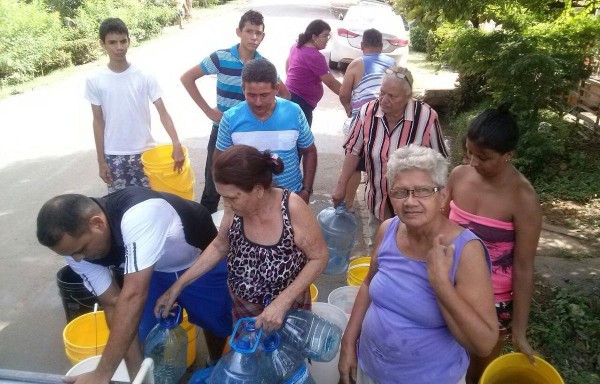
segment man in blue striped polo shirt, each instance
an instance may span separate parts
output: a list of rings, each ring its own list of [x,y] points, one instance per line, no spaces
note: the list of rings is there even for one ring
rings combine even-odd
[[[236,33],[240,39],[239,43],[230,48],[218,50],[184,73],[181,78],[181,82],[193,100],[213,123],[212,129],[207,148],[207,158],[205,168],[205,186],[200,203],[207,208],[210,213],[216,212],[220,197],[215,188],[212,176],[212,163],[219,123],[224,112],[245,100],[242,88],[241,73],[245,63],[250,60],[261,57],[257,50],[265,35],[264,30],[264,19],[260,12],[249,10],[241,18]],[[217,107],[211,107],[202,96],[196,84],[196,80],[208,74],[217,74]],[[289,99],[291,95],[280,80],[277,90],[282,97]]]
[[[295,192],[308,203],[311,193],[317,165],[317,152],[312,133],[303,112],[298,105],[293,102],[277,97],[277,73],[274,65],[265,59],[260,58],[246,62],[242,74],[242,84],[246,101],[228,110],[222,117],[219,128],[216,146],[215,159],[225,150],[233,145],[242,144],[253,146],[260,151],[268,150],[280,156],[284,163],[284,172],[273,177],[275,185]],[[300,169],[299,151],[302,156],[302,173]]]

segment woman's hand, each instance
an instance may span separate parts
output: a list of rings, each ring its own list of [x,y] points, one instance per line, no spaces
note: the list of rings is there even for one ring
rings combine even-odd
[[[441,242],[443,235],[439,235],[435,237],[433,246],[427,254],[427,267],[429,280],[434,289],[444,285],[450,283],[450,273],[453,263],[454,245],[444,246]]]
[[[517,351],[527,355],[529,361],[532,365],[536,364],[533,356],[534,354],[533,348],[530,345],[525,335],[520,336],[513,333],[511,337],[512,337],[512,341],[513,345]]]
[[[358,361],[357,359],[356,348],[354,345],[348,346],[342,343],[340,351],[340,356],[338,365],[338,369],[340,374],[341,382],[344,384],[349,384],[352,382],[356,382]]]
[[[173,307],[180,293],[180,289],[173,285],[163,295],[157,299],[154,309],[154,314],[157,319],[161,315],[164,319],[168,316],[170,311]],[[166,307],[169,310],[165,310]]]
[[[288,308],[280,304],[275,300],[265,308],[263,312],[258,316],[256,318],[256,328],[262,328],[264,332],[272,332],[280,329],[283,324],[283,321],[287,312]]]

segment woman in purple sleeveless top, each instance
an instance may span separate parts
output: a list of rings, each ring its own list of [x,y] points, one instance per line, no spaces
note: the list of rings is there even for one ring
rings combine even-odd
[[[533,364],[533,350],[526,337],[526,332],[533,291],[533,275],[534,259],[541,231],[541,208],[535,191],[529,182],[515,167],[512,163],[519,136],[519,130],[515,119],[509,112],[509,105],[505,104],[498,108],[485,110],[473,120],[467,133],[466,148],[469,161],[467,165],[458,166],[451,172],[447,187],[449,198],[444,211],[451,220],[472,231],[484,241],[492,259],[492,278],[498,321],[500,329],[500,340],[490,355],[484,358],[472,358],[467,377],[471,383],[477,383],[487,365],[498,356],[509,338],[517,351],[526,353]]]
[[[446,181],[448,164],[444,157],[432,149],[412,145],[396,150],[388,161],[387,175],[392,205],[396,216],[382,223],[377,234],[369,273],[361,286],[342,340],[339,368],[343,383],[350,384],[350,375],[359,384],[425,383],[448,384],[464,383],[470,354],[488,355],[498,340],[498,327],[495,314],[490,273],[490,260],[484,245],[473,233],[450,221],[440,212],[447,196],[444,187]]]

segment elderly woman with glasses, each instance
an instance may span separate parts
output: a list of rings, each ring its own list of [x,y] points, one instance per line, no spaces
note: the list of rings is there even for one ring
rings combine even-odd
[[[447,158],[447,152],[437,114],[429,105],[412,98],[413,77],[408,69],[401,67],[386,69],[382,82],[379,98],[362,106],[356,118],[352,121],[349,134],[344,145],[346,153],[341,172],[336,186],[331,195],[335,206],[345,198],[348,183],[358,164],[361,156],[364,156],[367,176],[366,199],[369,212],[369,227],[372,242],[381,223],[392,216],[393,211],[388,193],[388,183],[385,177],[388,159],[396,149],[412,144],[432,148]]]
[[[496,320],[490,274],[490,260],[484,245],[473,233],[450,221],[441,212],[446,196],[444,186],[447,175],[447,162],[442,155],[431,149],[412,145],[395,151],[388,162],[387,173],[391,203],[396,216],[384,222],[379,229],[368,275],[361,286],[342,340],[339,368],[343,383],[348,384],[351,376],[360,384],[381,383],[422,383],[451,384],[464,383],[469,360],[469,353],[484,356],[490,353],[498,338],[498,326]]]

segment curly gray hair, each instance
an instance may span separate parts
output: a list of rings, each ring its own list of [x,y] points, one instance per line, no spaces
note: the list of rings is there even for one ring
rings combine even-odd
[[[448,161],[438,152],[430,148],[423,147],[416,145],[410,145],[398,149],[394,151],[387,163],[387,173],[388,187],[391,188],[394,183],[396,178],[400,172],[413,169],[420,170],[428,173],[437,187],[442,187],[446,184],[448,172]]]

